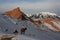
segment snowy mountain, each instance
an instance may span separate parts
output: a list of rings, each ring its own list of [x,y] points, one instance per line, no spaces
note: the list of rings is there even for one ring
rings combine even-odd
[[[15,8],[15,9],[8,11],[3,14],[0,14],[0,36],[2,33],[7,34],[14,34],[12,33],[16,30],[15,29],[18,31],[18,35],[17,33],[16,37],[15,37],[11,40],[59,40],[60,38],[59,39],[60,36],[60,32],[59,34],[60,28],[60,17],[59,17],[54,13],[53,15],[52,13],[50,14],[49,12],[45,12],[45,15],[44,13],[43,15],[44,12],[42,12],[38,14],[30,15],[30,16],[23,13],[19,8]],[[21,35],[21,31],[20,31],[22,27],[23,26],[27,28],[27,29],[25,33],[26,34]],[[7,28],[7,32],[6,30]],[[56,33],[56,31],[57,31],[57,32]]]
[[[30,16],[26,14],[25,14],[21,11],[19,7],[18,7],[14,9],[6,12],[2,15],[1,16],[7,17],[11,22],[17,25],[19,24],[17,23],[21,21],[20,20],[26,21],[25,20],[30,22],[34,24],[36,27],[46,31],[50,30],[54,31],[58,31],[59,33],[60,29],[60,26],[59,28],[60,22],[60,17],[58,16],[54,13],[46,12],[42,12],[35,14],[32,15],[31,13]],[[6,21],[2,18],[0,19],[4,20],[6,22],[8,21]]]
[[[2,34],[0,34],[0,36],[4,33],[4,34],[13,34],[14,31],[14,29],[17,29],[19,33],[16,35],[16,37],[12,38],[12,40],[59,40],[60,38],[59,37],[60,37],[60,33],[59,32],[53,32],[53,31],[44,31],[37,28],[36,28],[36,25],[34,25],[32,22],[26,20],[18,20],[16,21],[16,19],[10,18],[19,24],[18,25],[15,24],[9,19],[9,17],[3,15],[0,15],[0,30],[1,32],[0,33],[2,33]],[[20,30],[21,30],[22,25],[28,29],[26,30],[25,34],[22,35],[20,34]],[[8,29],[8,31],[5,30]],[[18,22],[17,21],[18,21]]]
[[[49,18],[49,17],[53,18],[56,17],[54,18],[58,17],[55,13],[45,12],[39,12],[41,13],[34,14],[29,17],[36,18],[36,19],[39,18],[41,19],[42,18]]]
[[[40,12],[39,14],[37,13],[37,14],[32,15],[30,17],[32,20],[34,20],[37,25],[39,24],[39,27],[41,27],[41,25],[42,25],[42,27],[43,27],[43,25],[44,25],[44,28],[43,28],[44,31],[45,29],[50,29],[54,31],[60,31],[60,26],[59,25],[60,25],[60,17],[58,16],[55,13],[50,13],[50,12]],[[41,22],[39,23],[39,21]],[[45,28],[46,26],[47,28]],[[42,25],[42,24],[44,24]]]

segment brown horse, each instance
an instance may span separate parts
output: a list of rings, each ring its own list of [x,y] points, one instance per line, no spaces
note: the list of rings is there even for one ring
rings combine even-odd
[[[21,30],[21,34],[25,34],[25,31],[28,29],[26,28],[21,28],[20,32]]]

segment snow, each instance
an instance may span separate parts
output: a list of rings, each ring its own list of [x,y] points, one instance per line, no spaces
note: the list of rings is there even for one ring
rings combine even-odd
[[[25,14],[29,17],[33,14]]]
[[[45,12],[39,12],[43,15],[57,15],[55,13]]]
[[[46,25],[48,29],[52,30],[56,31],[55,30],[52,26],[47,23],[44,23],[45,27]]]
[[[41,13],[32,14],[30,15],[31,19],[36,20],[38,20],[46,18],[55,18],[57,17],[54,17],[58,15],[56,13],[46,12],[39,12]],[[28,14],[28,16],[29,16],[29,15]],[[32,16],[32,17],[31,18],[31,16]]]
[[[52,30],[51,32],[48,32],[48,31],[44,31],[37,28],[36,28],[36,25],[34,25],[34,24],[27,21],[18,20],[19,22],[18,22],[18,25],[15,25],[14,23],[11,22],[11,20],[8,18],[4,16],[2,16],[0,15],[0,18],[3,18],[4,20],[0,20],[0,27],[1,29],[0,30],[1,32],[0,33],[4,33],[4,34],[13,34],[14,30],[15,27],[18,30],[19,33],[16,35],[16,37],[12,38],[12,40],[60,40],[60,33],[54,32]],[[22,35],[20,34],[21,26],[23,25],[24,26],[28,29],[26,30],[25,34]],[[5,31],[7,27],[8,28],[8,31],[7,32]],[[7,23],[5,21],[7,21]],[[6,20],[4,21],[4,20]],[[0,34],[1,35],[1,34]]]
[[[14,40],[38,40],[27,36],[22,35],[18,35],[15,37],[11,39]]]

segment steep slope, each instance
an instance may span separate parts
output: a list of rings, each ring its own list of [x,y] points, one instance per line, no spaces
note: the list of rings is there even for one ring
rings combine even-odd
[[[45,30],[50,29],[54,31],[60,31],[60,25],[59,27],[60,23],[60,17],[55,14],[56,13],[45,12],[41,12],[38,14],[30,15],[30,17],[29,17],[22,12],[19,8],[20,7],[15,8],[15,9],[5,12],[4,15],[5,16],[13,23],[15,24],[19,24],[17,23],[21,20],[26,20],[31,22],[39,28],[44,30],[47,29]],[[4,20],[6,22],[3,18],[2,20]],[[18,21],[17,22],[17,20],[18,20]]]
[[[44,25],[44,27],[46,27],[46,24],[43,23],[47,23],[53,26],[52,27],[54,27],[54,25],[51,24],[49,21],[54,21],[51,19],[48,18],[47,19],[43,18],[40,20],[40,18],[34,19],[34,20],[32,18],[28,18],[27,16],[24,16],[25,18],[29,20],[19,20],[20,19],[20,17],[15,17],[15,14],[13,14],[13,15],[11,13],[9,14],[9,12],[8,13],[10,16],[9,16],[5,14],[5,15],[0,15],[0,31],[1,31],[1,33],[5,33],[5,34],[13,34],[14,31],[14,29],[17,29],[18,32],[18,35],[16,35],[16,37],[11,40],[60,40],[59,36],[60,37],[60,33],[57,32],[53,32],[53,31],[49,32],[49,31],[43,31],[43,30],[41,30],[39,28],[37,28],[37,26],[35,24],[33,24],[33,22],[38,24],[37,25],[39,24],[39,27],[41,27],[41,25]],[[20,30],[21,30],[21,28],[22,26],[26,27],[27,29],[24,35],[23,35],[20,34],[21,32]],[[51,27],[48,24],[47,27]],[[16,22],[18,25],[15,25]],[[6,29],[8,29],[7,32]],[[27,21],[30,20],[30,21]],[[11,14],[11,15],[10,14]],[[6,15],[6,16],[5,16]],[[12,15],[12,16],[11,16]],[[31,20],[32,19],[32,20]],[[32,21],[33,20],[33,21]],[[56,24],[56,23],[55,23]],[[43,26],[42,26],[43,27]],[[56,27],[56,26],[55,26]],[[51,29],[52,30],[52,29]]]
[[[13,38],[12,40],[59,40],[60,39],[59,37],[60,37],[60,33],[57,33],[57,32],[47,32],[47,31],[43,31],[37,28],[36,27],[33,23],[25,20],[24,22],[23,20],[17,20],[17,21],[20,21],[18,22],[18,25],[16,25],[12,23],[11,20],[9,19],[10,18],[3,15],[0,15],[0,18],[1,20],[0,20],[0,27],[1,29],[0,30],[2,33],[5,33],[5,34],[13,34],[14,31],[14,29],[17,29],[19,33],[18,35],[16,35],[16,37]],[[20,34],[20,30],[21,30],[22,24],[24,27],[27,27],[27,29],[24,35],[23,35]],[[6,29],[8,29],[8,31],[5,31]],[[13,17],[12,20],[13,20]],[[3,20],[3,19],[5,19]],[[14,20],[14,21],[16,21]],[[6,21],[8,21],[6,22]],[[2,18],[2,19],[1,18]]]
[[[14,9],[6,12],[3,14],[13,18],[20,19],[25,19],[24,16],[27,16],[18,8],[20,7],[18,7]]]
[[[32,19],[31,19],[19,9],[19,7],[16,8],[6,12],[3,14],[1,14],[9,18],[11,21],[12,22],[15,24],[17,24],[16,20],[17,21],[18,20],[27,20],[33,23],[34,23]],[[15,20],[15,21],[14,21],[14,20]]]
[[[58,31],[59,32],[60,31],[60,26],[59,26],[60,25],[60,17],[56,15],[55,13],[50,13],[50,12],[41,12],[39,14],[35,14],[30,16],[31,19],[34,20],[36,24],[39,25],[40,28],[42,27],[43,28],[47,27],[47,29],[50,29],[54,31]],[[44,24],[45,27],[43,27]],[[40,25],[43,24],[42,26]],[[36,22],[37,20],[38,22]],[[39,22],[41,22],[39,23]]]
[[[50,26],[51,24],[51,29],[55,31],[60,31],[60,27],[57,27],[57,25],[53,23],[55,21],[50,18],[46,18],[48,19],[44,19],[43,21],[49,24]]]

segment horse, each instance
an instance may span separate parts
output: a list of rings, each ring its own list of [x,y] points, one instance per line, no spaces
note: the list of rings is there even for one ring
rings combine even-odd
[[[26,28],[21,28],[20,32],[21,30],[21,34],[25,34],[25,31],[28,29]]]

